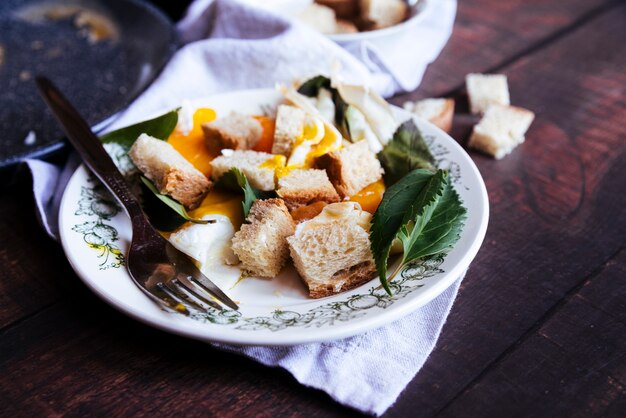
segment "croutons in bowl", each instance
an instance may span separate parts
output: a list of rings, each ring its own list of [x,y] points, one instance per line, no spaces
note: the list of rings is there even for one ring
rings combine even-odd
[[[296,14],[297,18],[321,32],[336,42],[342,44],[351,43],[357,41],[367,41],[386,42],[393,41],[411,27],[419,24],[423,17],[423,12],[431,0],[420,0],[411,4],[405,0],[317,0],[313,3]]]

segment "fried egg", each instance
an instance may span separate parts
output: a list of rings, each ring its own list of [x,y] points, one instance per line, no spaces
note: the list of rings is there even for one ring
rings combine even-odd
[[[210,280],[223,289],[231,289],[241,277],[241,271],[236,265],[240,262],[231,248],[231,242],[235,229],[229,217],[218,214],[210,214],[202,217],[203,220],[214,220],[214,223],[202,224],[188,224],[170,235],[169,240],[173,246],[193,259],[196,265]]]

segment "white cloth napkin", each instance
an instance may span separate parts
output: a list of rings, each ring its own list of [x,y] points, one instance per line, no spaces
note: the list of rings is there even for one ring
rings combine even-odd
[[[355,57],[370,57],[378,51],[366,45],[349,47],[355,55],[350,54],[321,35],[302,25],[234,1],[220,0],[199,0],[190,7],[188,15],[178,26],[181,36],[187,43],[177,52],[157,79],[108,129],[119,127],[144,119],[148,114],[179,105],[182,100],[196,98],[216,93],[246,88],[271,87],[277,82],[288,83],[294,78],[329,72],[334,62],[341,62],[344,80],[370,84],[382,92],[395,91],[399,88],[412,88],[419,80],[427,61],[437,56],[433,48],[419,66],[413,58],[405,66],[416,65],[412,79],[405,73],[387,72],[393,65],[372,66],[374,62],[381,63],[388,58],[369,59],[367,66]],[[423,365],[434,346],[456,295],[462,276],[445,292],[412,314],[387,326],[350,338],[326,343],[284,347],[237,347],[220,344],[217,348],[245,355],[266,365],[284,367],[303,385],[323,390],[340,403],[370,414],[380,415],[391,405]],[[41,221],[49,235],[58,240],[58,207],[63,188],[79,161],[74,157],[61,169],[37,160],[26,161],[33,177],[33,188]],[[441,48],[449,35],[442,29],[435,38]],[[454,9],[455,0],[430,1],[435,4]],[[431,28],[438,27],[438,15],[433,12]],[[392,45],[390,49],[406,52],[406,45]]]

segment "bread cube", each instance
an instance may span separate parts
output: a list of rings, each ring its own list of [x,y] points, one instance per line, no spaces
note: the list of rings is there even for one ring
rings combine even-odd
[[[489,107],[481,120],[474,128],[468,144],[469,147],[477,149],[492,156],[497,159],[500,159],[511,152],[515,147],[522,143],[525,139],[524,135],[530,126],[535,116],[533,112],[523,108],[511,106],[501,106],[496,105]]]
[[[408,102],[403,105],[405,109],[430,122],[446,132],[451,130],[455,104],[454,99],[448,98],[429,98],[414,102]]]
[[[398,24],[405,20],[408,16],[409,10],[408,4],[402,0],[360,0],[360,6],[361,18],[370,25],[367,29],[380,29]]]
[[[277,193],[285,202],[290,211],[302,206],[308,205],[312,203],[320,201],[330,203],[338,202],[340,198],[335,189],[331,183],[325,170],[313,169],[298,169],[290,171],[286,176],[278,178],[278,186]]]
[[[130,149],[128,153],[133,162],[144,175],[155,184],[156,188],[163,194],[167,194],[190,210],[199,206],[203,199],[209,191],[212,185],[203,173],[198,170],[167,142],[150,136],[146,134],[141,134]]]
[[[280,154],[289,157],[290,154],[296,141],[302,137],[306,120],[306,113],[302,110],[296,107],[287,105],[279,105],[277,111],[274,139],[272,150],[272,154]]]
[[[235,151],[229,150],[223,150],[223,154],[211,161],[211,166],[212,170],[211,175],[212,179],[216,181],[225,173],[234,168],[238,168],[243,172],[251,186],[259,190],[268,191],[274,190],[275,186],[274,179],[274,167],[263,167],[263,164],[274,157],[272,154],[247,150],[239,150]]]
[[[352,196],[368,185],[382,179],[383,170],[379,161],[375,154],[369,148],[367,141],[363,140],[352,144],[348,145],[341,149],[324,155],[318,158],[316,164],[318,168],[325,169],[331,182],[342,199]]]
[[[206,143],[208,148],[216,153],[223,149],[245,150],[253,148],[258,142],[262,136],[263,130],[260,122],[250,116],[233,112],[225,117],[219,118],[214,121],[202,125]]]
[[[376,277],[376,269],[370,248],[369,229],[371,214],[362,210],[356,202],[342,202],[327,205],[318,216],[298,224],[294,235],[287,238],[292,259],[296,268],[309,290],[309,297],[320,298],[348,290]]]
[[[331,34],[336,32],[336,16],[334,10],[321,4],[313,3],[309,5],[297,15],[298,19],[309,26],[324,34]]]
[[[492,105],[501,105],[506,106],[510,104],[510,99],[507,78],[505,75],[497,74],[481,74],[471,73],[466,76],[466,85],[470,106],[471,112],[475,114],[482,114]]]
[[[279,274],[289,256],[289,251],[286,238],[294,233],[295,225],[284,203],[281,199],[256,200],[251,208],[247,219],[248,223],[243,224],[241,228],[234,236],[232,240],[232,249],[238,257],[244,270],[254,275],[261,277],[273,278]]]

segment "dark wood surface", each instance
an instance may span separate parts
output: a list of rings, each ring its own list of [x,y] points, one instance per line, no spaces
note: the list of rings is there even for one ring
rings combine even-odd
[[[465,279],[439,341],[429,360],[385,416],[393,417],[428,416],[626,416],[626,408],[626,30],[626,2],[599,0],[461,0],[453,37],[416,92],[394,98],[395,102],[437,95],[453,95],[458,101],[453,136],[464,145],[475,118],[466,115],[463,81],[466,72],[501,72],[508,75],[513,103],[533,110],[538,114],[524,144],[501,162],[470,152],[486,181],[492,213],[485,242]],[[46,237],[34,220],[34,207],[23,179],[9,186],[13,173],[2,173],[3,188],[0,194],[0,416],[95,416],[130,415],[346,417],[359,414],[333,402],[325,393],[300,386],[285,370],[266,368],[242,357],[213,350],[205,344],[165,334],[124,317],[92,295],[74,274],[58,245]]]

